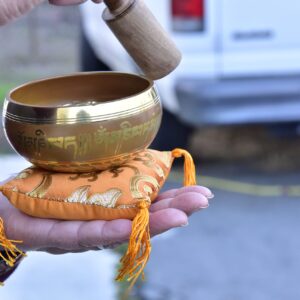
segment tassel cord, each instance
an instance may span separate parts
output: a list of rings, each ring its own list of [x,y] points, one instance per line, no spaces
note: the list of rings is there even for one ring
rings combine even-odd
[[[172,156],[175,158],[179,158],[183,157],[184,159],[184,183],[183,181],[184,186],[189,186],[196,185],[196,170],[194,162],[192,156],[185,150],[178,148],[177,148],[172,151]]]
[[[17,260],[19,255],[24,256],[25,256],[25,253],[19,249],[18,248],[15,244],[19,244],[23,242],[22,241],[16,240],[11,240],[6,237],[4,226],[4,222],[2,218],[0,216],[0,246],[3,250],[5,254],[4,254],[0,252],[0,258],[5,261],[8,266],[13,267]],[[4,187],[0,185],[0,192],[4,192]]]
[[[140,201],[138,205],[139,210],[137,214],[132,223],[132,231],[129,242],[127,251],[123,258],[120,261],[122,265],[119,271],[119,273],[116,279],[117,281],[121,281],[125,279],[131,283],[128,289],[128,293],[141,275],[144,277],[143,271],[149,259],[150,254],[151,250],[150,235],[149,220],[149,203],[146,201]]]
[[[118,275],[116,279],[118,281],[126,280],[130,282],[129,288],[128,288],[124,299],[126,299],[134,285],[141,275],[144,280],[144,269],[149,259],[151,250],[149,219],[150,218],[149,209],[149,202],[142,200],[137,204],[138,212],[132,222],[132,230],[128,245],[127,251],[120,261],[121,265]],[[172,157],[177,158],[184,157],[184,186],[196,185],[196,178],[195,165],[191,155],[185,150],[177,148],[172,151]]]

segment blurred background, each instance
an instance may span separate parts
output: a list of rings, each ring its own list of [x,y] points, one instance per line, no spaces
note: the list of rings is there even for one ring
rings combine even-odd
[[[147,281],[136,288],[132,299],[145,300],[199,300],[265,300],[300,299],[298,280],[300,273],[299,240],[300,184],[300,59],[300,2],[296,0],[184,0],[162,0],[146,2],[183,52],[183,62],[175,72],[157,83],[163,101],[164,115],[161,129],[152,147],[161,150],[183,147],[191,151],[196,161],[200,184],[210,186],[216,197],[211,202],[210,209],[192,217],[188,227],[170,232],[153,240],[153,252],[146,271]],[[44,77],[80,71],[114,70],[134,72],[139,70],[100,19],[104,6],[87,3],[78,8],[61,8],[42,5],[27,16],[16,22],[0,28],[0,106],[8,91],[19,84]],[[117,269],[118,251],[105,251],[98,253],[91,253],[56,257],[46,254],[31,253],[17,271],[0,291],[0,299],[56,299],[73,300],[85,297],[91,299],[118,299],[123,287],[114,283],[113,277]],[[6,142],[2,129],[0,129],[0,181],[29,164],[16,156]],[[181,169],[176,167],[164,189],[181,186]]]

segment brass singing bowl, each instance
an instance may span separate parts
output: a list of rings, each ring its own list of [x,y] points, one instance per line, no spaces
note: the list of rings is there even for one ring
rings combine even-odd
[[[10,92],[5,99],[3,120],[6,137],[15,151],[35,165],[52,171],[65,172],[90,172],[105,169],[119,165],[127,161],[136,153],[148,147],[156,136],[161,121],[162,111],[159,96],[152,81],[140,76],[126,73],[106,72],[91,72],[51,78],[33,82],[18,87]]]

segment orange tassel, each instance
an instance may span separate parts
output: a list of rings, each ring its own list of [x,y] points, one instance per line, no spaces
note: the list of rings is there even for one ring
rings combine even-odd
[[[121,263],[121,267],[118,275],[116,279],[118,282],[126,279],[131,283],[126,294],[127,296],[141,274],[144,280],[144,269],[149,259],[151,250],[149,219],[150,215],[149,210],[150,205],[148,201],[144,200],[139,202],[137,206],[139,210],[132,223],[132,230],[127,251],[120,261]],[[6,254],[5,258],[0,252],[0,257],[10,266],[14,265],[19,254],[26,255],[21,251],[12,243],[21,243],[21,241],[8,240],[5,234],[3,221],[0,217],[0,245],[4,250]],[[172,152],[172,157],[177,158],[184,157],[184,186],[196,185],[196,177],[195,166],[191,155],[186,151],[182,149],[174,149]],[[0,191],[3,191],[3,187],[0,185]]]
[[[172,155],[175,159],[176,158],[184,157],[184,183],[183,181],[184,186],[189,186],[196,185],[196,171],[194,162],[192,156],[185,150],[177,148],[172,151]]]
[[[116,279],[118,281],[122,281],[126,279],[131,283],[127,291],[126,295],[124,295],[123,299],[127,299],[130,291],[141,274],[144,280],[144,269],[149,259],[151,249],[149,221],[149,204],[146,200],[139,202],[138,206],[139,210],[132,223],[132,230],[126,254],[120,259],[121,267],[118,275]],[[195,166],[191,155],[186,151],[182,149],[174,149],[172,152],[172,157],[177,158],[184,157],[184,186],[196,185],[196,177]]]
[[[0,216],[0,248],[4,251],[6,255],[3,255],[0,251],[0,258],[5,261],[8,266],[13,267],[19,255],[25,256],[25,253],[17,248],[16,244],[22,243],[22,241],[13,240],[9,240],[6,236],[4,228],[4,223],[2,218]],[[0,190],[2,193],[3,189],[3,186],[0,186]]]
[[[138,205],[139,211],[135,217],[132,223],[132,231],[129,242],[127,252],[120,261],[122,265],[119,271],[119,273],[116,279],[117,281],[121,281],[127,278],[127,281],[131,282],[128,290],[128,294],[132,288],[141,274],[144,280],[144,269],[149,259],[150,254],[151,250],[150,235],[149,222],[149,203],[146,201],[141,201]]]

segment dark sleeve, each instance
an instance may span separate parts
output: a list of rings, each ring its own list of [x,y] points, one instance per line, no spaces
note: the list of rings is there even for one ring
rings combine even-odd
[[[21,257],[20,259],[18,259],[13,267],[8,266],[5,261],[1,260],[0,261],[0,283],[2,283],[16,270],[22,259]]]

